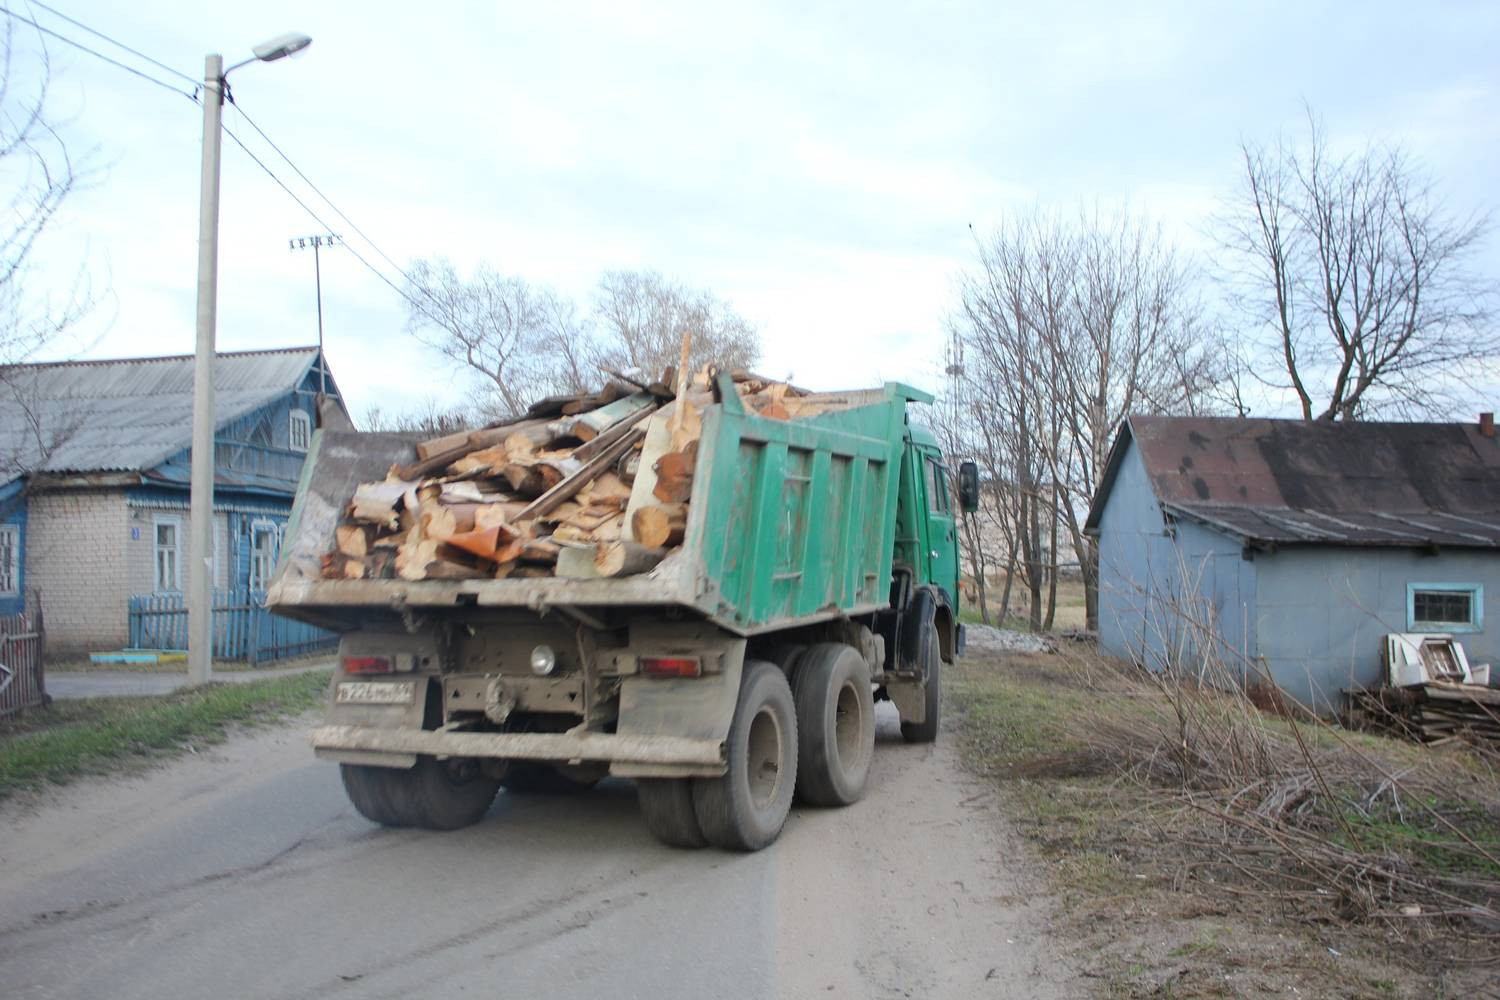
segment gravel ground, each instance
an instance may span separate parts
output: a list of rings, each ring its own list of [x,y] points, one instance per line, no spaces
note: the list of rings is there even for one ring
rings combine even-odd
[[[1056,642],[1046,636],[982,625],[966,625],[967,646],[975,651],[992,652],[1051,653],[1056,651]]]

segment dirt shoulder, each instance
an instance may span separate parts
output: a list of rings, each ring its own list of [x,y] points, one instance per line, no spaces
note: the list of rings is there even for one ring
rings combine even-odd
[[[1303,843],[1317,797],[1277,814],[1263,839],[1236,825],[1232,791],[1165,779],[1147,755],[1163,747],[1148,736],[1162,725],[1160,692],[1125,668],[1100,658],[1091,646],[1064,642],[1054,655],[975,649],[950,671],[947,687],[965,765],[995,786],[1028,846],[1043,860],[1046,880],[1057,899],[1052,938],[1072,943],[1072,959],[1096,997],[1237,997],[1241,996],[1402,997],[1494,996],[1500,928],[1470,919],[1434,918],[1431,905],[1402,904],[1400,877],[1373,905],[1348,885],[1318,885],[1307,869],[1276,855],[1277,822],[1294,848]],[[1409,814],[1401,838],[1386,837],[1384,812],[1368,808],[1353,842],[1367,853],[1384,851],[1399,873],[1463,883],[1494,878],[1485,861],[1487,813],[1456,835],[1435,836]],[[1403,775],[1431,765],[1430,751],[1355,733],[1353,754]],[[1297,727],[1315,761],[1349,756],[1343,741]],[[1481,801],[1494,789],[1485,767],[1454,752],[1455,766],[1467,781],[1487,781]],[[1447,842],[1458,836],[1477,836],[1480,861],[1469,869],[1471,852],[1447,852]],[[1338,814],[1331,823],[1330,852],[1348,850],[1337,831],[1351,825]],[[1273,747],[1287,726],[1279,719],[1263,723]],[[1366,875],[1371,900],[1380,893],[1373,876]],[[1343,802],[1345,790],[1333,788],[1330,800]],[[1402,856],[1419,844],[1415,861]]]

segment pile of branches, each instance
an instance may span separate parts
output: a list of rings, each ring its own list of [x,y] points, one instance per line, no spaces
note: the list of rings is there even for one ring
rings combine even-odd
[[[1426,938],[1439,927],[1448,938],[1483,939],[1487,951],[1500,951],[1500,777],[1487,759],[1452,748],[1438,750],[1392,743],[1389,752],[1320,718],[1278,690],[1267,711],[1263,691],[1276,689],[1254,663],[1234,661],[1207,618],[1198,620],[1201,643],[1183,643],[1155,669],[1135,668],[1100,681],[1110,705],[1128,701],[1130,712],[1102,708],[1081,719],[1074,734],[1095,755],[1111,758],[1123,779],[1200,817],[1175,839],[1213,869],[1214,881],[1268,893],[1306,915],[1332,920],[1381,924],[1400,938]]]

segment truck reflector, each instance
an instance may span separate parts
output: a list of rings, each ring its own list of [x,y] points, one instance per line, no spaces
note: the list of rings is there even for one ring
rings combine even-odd
[[[702,672],[700,659],[683,657],[641,657],[638,662],[641,673],[650,677],[699,677]]]
[[[385,674],[394,672],[394,663],[392,658],[375,656],[345,656],[342,661],[345,672],[351,674]]]

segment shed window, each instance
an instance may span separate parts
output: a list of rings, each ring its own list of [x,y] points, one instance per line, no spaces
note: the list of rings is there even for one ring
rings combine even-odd
[[[304,452],[309,450],[311,430],[311,419],[308,413],[299,409],[293,409],[290,415],[290,428],[289,433],[290,449]]]
[[[20,566],[20,547],[19,526],[12,524],[0,525],[0,595],[13,596],[19,592]]]
[[[1413,631],[1459,632],[1480,630],[1482,624],[1483,597],[1481,584],[1411,584],[1408,589],[1408,628]]]
[[[177,592],[181,589],[179,579],[179,548],[180,520],[176,518],[159,518],[154,521],[155,588],[156,592]]]

